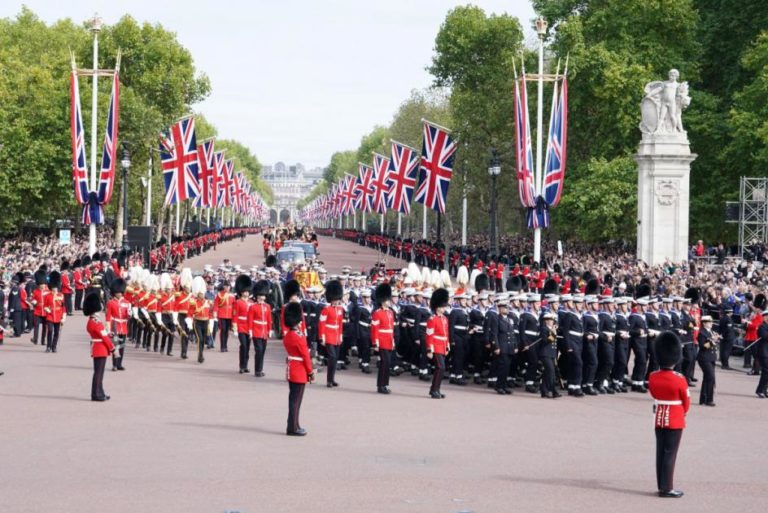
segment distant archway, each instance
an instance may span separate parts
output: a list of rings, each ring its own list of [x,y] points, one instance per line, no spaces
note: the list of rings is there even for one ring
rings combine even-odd
[[[280,212],[280,222],[283,223],[288,223],[291,219],[291,214],[290,210],[286,209],[282,209]]]
[[[270,224],[274,225],[278,224],[278,213],[276,209],[270,209]]]

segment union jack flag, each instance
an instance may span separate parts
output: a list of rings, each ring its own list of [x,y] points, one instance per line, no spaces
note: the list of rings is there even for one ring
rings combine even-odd
[[[220,201],[221,187],[224,164],[224,151],[216,151],[214,154],[214,163],[213,174],[211,178],[211,198],[212,196],[211,205],[213,208],[218,207]]]
[[[374,154],[374,174],[372,184],[373,189],[372,200],[372,205],[374,212],[381,214],[385,214],[387,210],[387,196],[390,190],[391,184],[388,179],[388,171],[390,164],[390,159],[380,154]]]
[[[340,185],[341,185],[341,194],[340,211],[342,215],[348,215],[353,214],[354,206],[356,178],[349,175],[347,175]]]
[[[186,117],[172,126],[168,132],[161,135],[160,150],[166,190],[165,206],[189,199],[195,199],[200,193],[198,173],[199,168],[194,118]]]
[[[525,207],[532,208],[536,206],[536,195],[533,172],[533,158],[531,142],[530,125],[527,106],[527,89],[525,79],[525,72],[522,77],[515,81],[516,140],[516,156],[518,187],[521,204]],[[522,87],[519,86],[522,81]]]
[[[218,206],[221,207],[227,207],[232,206],[232,192],[234,185],[234,163],[232,159],[224,160],[220,182],[219,181],[220,189],[220,194]]]
[[[244,177],[242,172],[236,173],[232,188],[232,201],[233,207],[237,212],[242,213],[243,211]]]
[[[372,186],[373,176],[373,169],[365,164],[359,163],[359,175],[356,180],[354,192],[355,194],[354,205],[357,210],[367,213],[372,212],[372,197],[374,190]]]
[[[411,203],[416,182],[417,168],[419,161],[417,150],[408,146],[393,141],[391,153],[392,157],[390,161],[387,176],[387,180],[389,184],[389,191],[387,197],[388,208],[399,212],[406,215],[410,214]]]
[[[561,198],[564,179],[566,155],[567,121],[567,79],[563,78],[561,91],[558,98],[558,86],[556,81],[554,86],[553,103],[545,164],[544,185],[544,198],[549,208],[557,206]]]
[[[209,208],[213,206],[213,188],[216,165],[214,147],[215,142],[212,138],[198,145],[197,150],[199,165],[199,169],[200,193],[194,205],[205,208]]]
[[[452,177],[453,159],[457,146],[454,140],[447,131],[425,120],[423,124],[423,142],[421,160],[419,172],[419,183],[416,193],[415,200],[434,210],[444,214],[449,185]]]
[[[71,88],[70,92],[71,110],[71,137],[73,156],[73,177],[75,189],[75,195],[76,201],[80,204],[84,204],[88,201],[89,189],[87,170],[86,157],[84,145],[84,129],[83,125],[78,82],[76,72],[74,69],[71,75]]]
[[[106,124],[106,131],[102,156],[102,160],[98,193],[98,201],[100,205],[108,204],[112,195],[115,177],[119,108],[119,93],[120,89],[118,73],[116,71],[113,75],[113,81],[112,90]]]

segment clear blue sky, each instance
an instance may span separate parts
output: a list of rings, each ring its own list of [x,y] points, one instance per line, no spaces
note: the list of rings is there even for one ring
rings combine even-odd
[[[29,0],[22,2],[48,23],[67,16],[78,22],[90,18],[96,10],[108,25],[127,13],[141,22],[159,23],[178,34],[180,42],[190,49],[198,69],[210,77],[213,89],[209,99],[194,107],[216,125],[221,137],[237,139],[249,146],[263,163],[301,162],[310,167],[326,165],[333,151],[357,148],[361,137],[377,124],[388,124],[400,103],[408,97],[411,90],[429,86],[432,78],[424,69],[430,62],[435,37],[448,10],[467,1],[447,0],[163,0]],[[529,25],[535,14],[528,0],[474,0],[485,12],[508,13],[520,18],[529,42],[535,39]],[[14,17],[23,3],[6,0],[0,3],[0,17]]]

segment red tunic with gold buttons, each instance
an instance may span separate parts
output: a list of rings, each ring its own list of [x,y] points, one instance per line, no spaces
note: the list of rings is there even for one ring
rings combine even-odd
[[[309,376],[313,371],[311,359],[306,338],[303,334],[293,328],[287,332],[283,339],[284,346],[287,354],[286,363],[286,379],[290,382],[300,384],[306,384],[309,380]]]
[[[107,330],[104,325],[98,318],[92,316],[88,319],[86,328],[91,340],[91,357],[96,358],[109,356],[114,349],[114,346]]]
[[[66,312],[64,304],[64,297],[62,293],[58,292],[51,292],[49,291],[45,296],[43,308],[45,316],[47,321],[57,324],[61,322]]]
[[[213,311],[216,318],[221,319],[233,319],[233,310],[235,299],[232,294],[228,293],[219,292],[214,299]]]
[[[121,299],[113,298],[108,301],[105,313],[106,321],[111,330],[111,332],[117,335],[128,335],[128,321],[131,310],[131,303],[124,297],[119,298]]]
[[[318,325],[318,336],[320,340],[329,345],[339,345],[342,340],[344,315],[344,308],[340,306],[327,305],[321,312]]]
[[[249,333],[250,328],[249,315],[250,307],[252,303],[250,300],[241,298],[235,301],[233,309],[233,325],[238,333]]]
[[[434,315],[427,321],[426,334],[426,341],[428,352],[430,351],[436,354],[445,355],[447,351],[448,339],[448,319],[443,315]]]
[[[256,302],[251,304],[248,313],[248,319],[247,323],[249,327],[250,336],[255,339],[268,339],[270,331],[272,330],[272,313],[271,306],[264,302]]]
[[[62,272],[61,275],[61,290],[62,294],[72,294],[73,292],[68,272]]]
[[[686,378],[681,374],[671,370],[663,369],[650,373],[648,387],[651,396],[655,399],[655,427],[667,429],[685,429],[685,418],[690,406],[689,390]]]
[[[371,327],[370,332],[371,342],[374,347],[386,350],[392,350],[394,347],[394,314],[390,308],[379,308],[373,312],[371,319]]]
[[[44,310],[45,306],[46,298],[50,293],[46,286],[42,285],[33,290],[32,299],[34,306],[33,315],[40,317],[45,317],[45,312]]]

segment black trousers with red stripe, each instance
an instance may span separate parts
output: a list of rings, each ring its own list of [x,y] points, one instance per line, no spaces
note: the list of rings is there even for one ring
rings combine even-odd
[[[287,432],[296,432],[300,428],[299,417],[300,409],[304,394],[305,384],[303,383],[295,383],[289,381],[289,399],[288,403],[289,409],[287,423]]]
[[[676,459],[683,431],[682,429],[675,429],[655,428],[656,442],[656,465],[657,485],[659,491],[670,491],[674,489],[673,484],[673,478]]]

